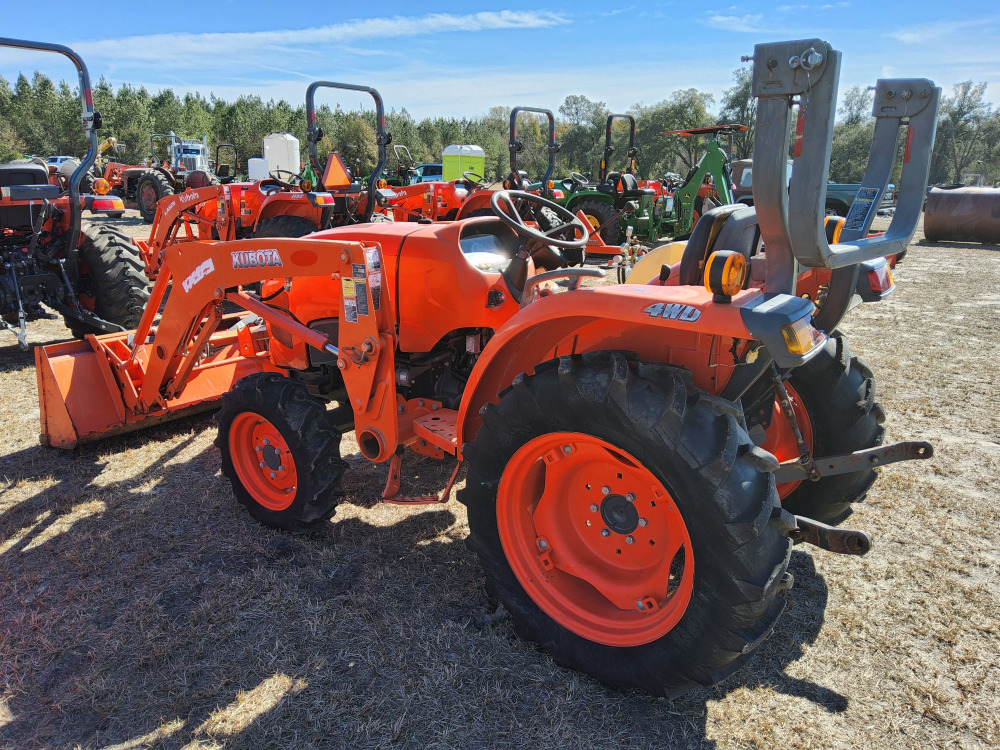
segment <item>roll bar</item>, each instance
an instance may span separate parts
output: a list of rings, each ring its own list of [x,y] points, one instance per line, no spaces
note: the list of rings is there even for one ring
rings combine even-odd
[[[72,258],[76,252],[81,228],[80,184],[83,177],[92,167],[97,157],[97,130],[102,126],[101,115],[94,110],[92,89],[88,70],[82,58],[72,49],[62,45],[0,37],[0,47],[8,47],[57,53],[68,57],[78,71],[82,104],[82,124],[88,143],[87,153],[80,165],[74,170],[69,182],[69,198],[70,222],[67,252],[67,257]]]
[[[635,168],[635,157],[639,151],[635,148],[636,125],[634,116],[626,114],[612,114],[607,117],[604,152],[599,166],[598,183],[603,183],[607,178],[609,160],[614,151],[612,144],[612,129],[615,119],[627,119],[630,124],[629,144],[627,153],[628,159],[625,171],[630,174],[634,174]]]
[[[548,183],[555,168],[555,156],[561,146],[555,141],[555,122],[554,115],[550,110],[530,107],[515,107],[511,110],[510,119],[510,129],[509,146],[511,171],[513,180],[517,183],[514,188],[518,190],[524,189],[517,167],[516,154],[523,149],[523,144],[517,137],[516,119],[519,112],[530,112],[544,115],[548,118],[549,126],[548,161],[547,171],[542,179],[542,186],[541,191],[543,196],[549,197],[550,193]]]
[[[767,257],[766,293],[795,293],[796,264],[840,270],[866,261],[902,252],[911,240],[922,205],[931,157],[941,90],[927,79],[878,80],[873,105],[876,126],[865,176],[848,216],[840,244],[828,245],[823,224],[841,58],[841,53],[819,38],[756,45],[754,50],[752,92],[758,99],[753,167],[754,202]],[[899,128],[905,124],[907,131],[896,211],[887,232],[879,237],[866,237],[892,171]],[[800,105],[791,181],[786,188],[785,176],[793,105]]]
[[[316,118],[315,99],[316,90],[320,88],[328,88],[368,93],[374,100],[376,112],[378,163],[367,181],[366,200],[364,214],[360,222],[365,223],[370,222],[375,206],[375,194],[376,184],[386,163],[387,146],[391,143],[392,135],[386,129],[384,107],[382,98],[378,91],[368,86],[326,81],[315,81],[308,86],[306,94],[307,127],[306,134],[309,145],[309,153],[310,163],[317,176],[322,175],[324,170],[319,164],[318,143],[323,136],[323,131],[317,124]]]
[[[406,166],[412,167],[413,163],[413,159],[407,146],[400,144],[394,144],[393,147],[394,154],[398,164],[403,165],[403,160],[399,153],[404,152],[406,156]]]

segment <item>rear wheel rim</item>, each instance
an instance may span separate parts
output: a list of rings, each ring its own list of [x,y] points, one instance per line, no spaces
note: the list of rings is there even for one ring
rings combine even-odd
[[[78,262],[78,275],[77,286],[78,300],[82,308],[91,312],[95,312],[97,300],[96,284],[88,264],[81,257]]]
[[[145,211],[151,211],[155,209],[158,199],[156,189],[152,182],[147,181],[143,185],[140,191],[140,203]]]
[[[761,447],[775,456],[779,463],[798,459],[800,455],[799,447],[790,423],[785,417],[779,400],[776,395],[770,425],[767,429],[765,441]],[[791,384],[786,381],[784,385],[797,423],[804,442],[811,454],[814,450],[814,438],[811,420],[800,396]],[[798,480],[778,484],[776,488],[780,499],[784,499],[798,487],[802,480]]]
[[[694,589],[694,562],[689,534],[678,507],[664,485],[634,457],[598,438],[580,433],[552,433],[536,437],[517,450],[508,462],[497,490],[497,517],[499,537],[511,569],[532,600],[557,623],[587,640],[612,646],[631,647],[652,642],[672,630],[683,617]]]
[[[276,427],[267,419],[255,412],[243,412],[236,416],[230,427],[228,442],[230,454],[236,473],[242,485],[258,504],[271,511],[282,511],[287,509],[295,499],[297,483],[297,475],[295,463],[287,444]]]

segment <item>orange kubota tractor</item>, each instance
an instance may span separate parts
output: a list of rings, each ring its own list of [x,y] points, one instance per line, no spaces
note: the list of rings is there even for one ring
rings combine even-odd
[[[900,125],[908,125],[898,209],[885,236],[866,238],[872,215],[849,216],[838,243],[829,245],[821,223],[841,55],[819,39],[756,46],[753,82],[758,105],[753,208],[720,207],[702,217],[679,267],[643,285],[579,286],[598,269],[533,270],[554,244],[580,249],[589,237],[585,221],[542,197],[518,191],[498,191],[490,197],[494,215],[449,223],[358,224],[298,239],[276,238],[180,243],[167,246],[149,305],[136,331],[36,349],[43,437],[61,448],[221,404],[217,444],[236,499],[263,524],[298,532],[329,519],[341,497],[341,434],[353,429],[365,458],[389,463],[386,502],[445,502],[451,482],[439,498],[399,497],[400,456],[406,448],[438,458],[453,457],[469,469],[459,500],[468,506],[471,547],[478,553],[491,592],[506,608],[521,635],[542,645],[558,661],[611,683],[667,695],[720,680],[744,663],[775,626],[792,580],[786,572],[793,540],[860,555],[871,544],[862,532],[834,528],[875,479],[873,466],[931,455],[928,443],[885,445],[871,371],[853,357],[836,326],[858,295],[875,301],[893,289],[885,258],[907,246],[919,215],[934,135],[939,90],[926,80],[879,81],[875,97],[876,130],[865,185],[884,192]],[[791,192],[784,184],[792,99],[809,102]],[[502,272],[480,271],[465,259],[472,248],[510,257]],[[822,303],[799,296],[799,283],[815,269],[827,274]],[[526,208],[549,210],[558,226],[542,231],[520,219]],[[244,308],[243,315],[223,315],[224,300]],[[568,290],[554,294],[550,282],[568,277]],[[263,281],[259,296],[245,287]]]
[[[101,115],[94,111],[88,69],[83,61],[72,49],[59,45],[0,37],[0,46],[59,53],[69,58],[78,70],[82,108],[82,125],[88,141],[88,154],[60,184],[51,184],[45,164],[24,161],[0,165],[0,326],[14,333],[21,348],[28,349],[26,323],[32,320],[54,317],[46,308],[59,312],[74,335],[120,331],[133,327],[139,320],[148,295],[148,283],[142,272],[138,254],[128,238],[113,228],[83,224],[81,217],[84,207],[102,210],[104,205],[115,202],[102,196],[81,195],[81,181],[95,159]],[[107,184],[94,186],[107,192]]]

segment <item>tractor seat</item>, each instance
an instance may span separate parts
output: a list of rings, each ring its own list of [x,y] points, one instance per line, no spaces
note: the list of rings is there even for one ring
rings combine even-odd
[[[48,171],[46,167],[35,162],[14,162],[0,165],[0,188],[9,188],[9,199],[15,201],[53,199],[58,198],[61,192],[58,186],[50,185]]]
[[[621,195],[627,199],[640,198],[644,196],[654,196],[657,192],[652,189],[645,189],[639,188],[636,177],[632,174],[628,173],[623,173],[620,177],[622,188]]]
[[[701,286],[703,282],[705,261],[711,252],[718,249],[728,249],[743,253],[749,262],[759,236],[755,208],[739,204],[731,204],[714,208],[701,215],[689,238],[680,262],[679,275],[679,285]]]

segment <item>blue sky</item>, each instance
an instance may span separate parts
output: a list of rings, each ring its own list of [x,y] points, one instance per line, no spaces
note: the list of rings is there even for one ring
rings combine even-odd
[[[0,34],[67,44],[82,54],[95,81],[103,75],[116,87],[124,83],[216,95],[231,100],[244,93],[301,103],[309,81],[324,79],[371,85],[381,92],[388,108],[406,108],[414,117],[480,115],[491,105],[525,105],[556,109],[570,93],[606,102],[613,111],[660,101],[676,90],[694,87],[718,95],[731,83],[731,73],[758,42],[819,36],[844,52],[841,92],[853,84],[872,85],[878,77],[930,77],[946,89],[965,79],[988,82],[987,98],[1000,103],[1000,7],[984,0],[904,0],[811,2],[675,2],[509,1],[485,5],[472,2],[416,3],[259,2],[254,0],[113,4],[50,2],[43,4],[0,0]],[[0,74],[12,81],[18,72],[40,70],[54,79],[76,80],[68,60],[49,55],[0,49]],[[346,98],[339,103],[353,109],[364,100]]]

